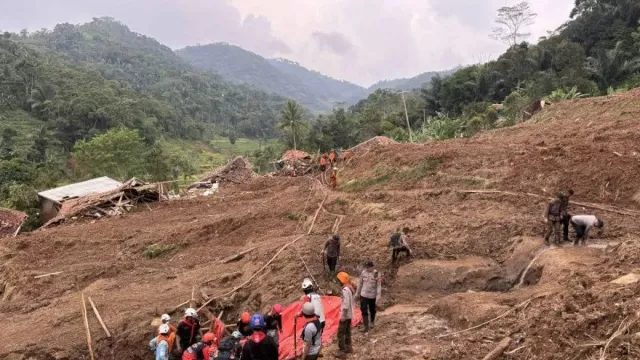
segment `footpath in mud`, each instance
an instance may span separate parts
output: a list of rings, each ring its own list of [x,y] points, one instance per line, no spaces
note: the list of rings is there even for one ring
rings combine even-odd
[[[0,241],[0,315],[9,326],[2,332],[11,341],[0,342],[0,359],[87,359],[88,351],[81,310],[81,294],[92,297],[113,337],[107,338],[94,316],[88,318],[98,359],[151,359],[146,344],[155,331],[151,319],[193,298],[197,306],[209,302],[204,315],[223,313],[223,321],[234,322],[240,311],[263,311],[272,303],[292,303],[300,298],[300,281],[311,273],[325,294],[339,292],[336,283],[325,277],[319,253],[328,235],[337,230],[343,239],[339,268],[357,277],[366,259],[373,259],[384,280],[377,327],[367,335],[355,331],[353,359],[481,359],[506,341],[501,359],[537,359],[640,358],[639,284],[611,282],[640,268],[638,205],[633,199],[640,188],[640,124],[627,114],[640,113],[640,91],[615,97],[587,99],[555,104],[524,124],[485,133],[473,138],[421,144],[381,144],[356,155],[340,174],[338,190],[330,192],[311,177],[287,178],[256,178],[245,184],[231,184],[213,198],[161,203],[151,209],[91,223],[73,223]],[[597,215],[605,220],[605,230],[594,234],[590,247],[544,248],[541,236],[545,227],[540,218],[548,198],[567,188],[575,189],[574,201],[585,205],[571,205],[570,212]],[[391,266],[388,237],[398,227],[407,227],[415,257]],[[253,248],[239,260],[224,264],[223,260]],[[324,350],[328,359],[336,348],[333,343]]]

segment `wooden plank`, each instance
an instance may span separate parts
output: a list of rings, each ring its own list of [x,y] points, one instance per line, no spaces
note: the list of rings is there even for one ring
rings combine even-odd
[[[241,253],[234,255],[226,259],[222,260],[221,264],[225,264],[242,259],[247,253],[254,251],[257,247],[253,247],[249,249],[241,252]]]
[[[52,276],[58,275],[64,272],[62,271],[57,271],[59,272],[55,272],[39,275],[35,276],[34,279],[37,279]]]
[[[112,337],[102,318],[97,309],[97,308],[91,298],[92,297],[88,297],[88,300],[99,322],[106,334],[108,338]]]
[[[511,337],[506,337],[502,340],[501,340],[495,348],[482,359],[485,360],[494,360],[501,356],[506,349],[508,348],[511,341]]]

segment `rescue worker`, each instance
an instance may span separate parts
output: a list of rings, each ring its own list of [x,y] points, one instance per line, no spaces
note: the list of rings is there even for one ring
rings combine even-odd
[[[320,324],[321,332],[324,328],[325,324],[325,319],[324,308],[322,303],[321,296],[315,292],[313,283],[311,279],[305,278],[302,283],[302,289],[305,294],[302,299],[303,303],[309,302],[314,305],[315,312],[318,318]]]
[[[365,262],[365,267],[360,276],[356,292],[356,299],[360,298],[360,307],[362,314],[364,327],[363,332],[367,333],[371,327],[372,330],[375,326],[376,306],[381,297],[381,277],[377,270],[374,269],[373,261],[369,260]]]
[[[265,317],[266,329],[265,327],[267,336],[273,338],[276,344],[279,345],[279,336],[282,332],[282,318],[281,316],[283,309],[282,305],[276,303]]]
[[[564,195],[562,192],[557,194],[558,197],[550,202],[548,204],[543,215],[545,223],[547,224],[547,229],[545,233],[544,240],[545,245],[550,245],[549,240],[552,233],[554,234],[554,245],[560,245],[560,236],[562,217],[562,204],[564,200]]]
[[[326,262],[328,266],[330,278],[333,279],[334,274],[336,270],[337,263],[340,256],[340,238],[337,234],[333,234],[326,242],[322,254],[326,258]]]
[[[353,352],[351,338],[351,324],[353,317],[353,298],[354,290],[347,272],[341,272],[337,274],[337,278],[342,286],[341,305],[340,320],[338,330],[338,342],[339,350],[334,357],[341,358],[346,357],[346,354]]]
[[[169,314],[163,314],[161,317],[161,323],[163,324],[167,324],[169,327],[171,332],[175,334],[176,330],[177,330],[176,327],[171,324],[171,318]]]
[[[213,333],[208,332],[202,337],[202,341],[198,341],[190,346],[183,352],[182,356],[182,360],[210,360],[210,353],[215,354],[216,349],[214,344],[215,336]]]
[[[243,312],[240,318],[237,323],[237,330],[244,336],[242,337],[247,337],[252,334],[252,330],[250,325],[251,315],[247,312]]]
[[[214,357],[208,360],[229,360],[240,359],[242,352],[242,347],[240,341],[242,338],[242,334],[238,331],[234,331],[231,336],[227,336],[221,340],[218,347]]]
[[[349,151],[345,151],[342,156],[342,161],[345,162],[346,162],[353,157],[353,153]]]
[[[198,319],[198,315],[195,309],[191,308],[185,309],[185,314],[184,318],[180,321],[177,327],[176,334],[177,341],[178,347],[178,352],[181,353],[191,346],[197,342],[200,335],[200,324]]]
[[[326,154],[322,154],[320,158],[320,169],[322,172],[326,171],[328,164],[327,156]]]
[[[569,235],[569,227],[571,215],[568,212],[568,206],[570,201],[570,197],[574,195],[574,191],[570,188],[566,194],[565,193],[563,198],[561,212],[562,216],[563,234],[563,242],[570,242]]]
[[[241,358],[243,360],[278,360],[279,356],[278,347],[273,339],[265,334],[264,330],[266,325],[263,316],[260,314],[253,314],[250,321],[253,332],[248,338],[243,348]]]
[[[409,247],[406,232],[402,229],[398,228],[395,233],[391,236],[390,240],[389,245],[392,249],[392,263],[395,263],[400,253],[403,252],[408,256],[406,257],[412,257],[412,252]]]
[[[331,188],[335,189],[337,186],[337,175],[338,169],[334,167],[333,166],[330,176],[330,184]]]
[[[303,303],[302,311],[302,315],[305,319],[306,322],[302,331],[301,337],[303,342],[303,348],[302,359],[307,360],[317,360],[320,352],[322,343],[322,330],[323,326],[317,316],[317,310],[311,302]]]
[[[160,324],[158,332],[160,333],[150,341],[149,346],[150,350],[155,353],[155,360],[169,360],[169,357],[173,350],[175,342],[175,336],[171,336],[170,328],[168,324]]]
[[[331,150],[328,157],[329,157],[329,162],[331,166],[335,165],[336,159],[336,154],[334,150]]]
[[[575,215],[571,217],[570,222],[572,226],[576,232],[576,237],[574,241],[574,246],[577,246],[580,241],[584,245],[587,240],[589,236],[589,232],[593,227],[601,229],[604,225],[603,221],[592,215]]]

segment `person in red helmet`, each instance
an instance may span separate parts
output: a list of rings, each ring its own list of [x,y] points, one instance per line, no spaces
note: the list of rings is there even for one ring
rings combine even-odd
[[[240,318],[237,323],[237,329],[245,338],[251,335],[253,331],[250,325],[251,316],[249,312],[243,312]]]
[[[187,348],[182,355],[182,360],[209,360],[209,354],[215,354],[216,350],[213,344],[215,340],[215,335],[212,333],[207,333],[203,336],[202,340],[195,343]]]
[[[269,313],[265,315],[266,331],[267,336],[273,338],[276,344],[279,344],[279,336],[282,331],[282,318],[281,316],[283,309],[282,305],[278,304],[275,304]]]

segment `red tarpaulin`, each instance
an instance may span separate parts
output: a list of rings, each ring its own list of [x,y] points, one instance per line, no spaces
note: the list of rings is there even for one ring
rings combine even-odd
[[[283,311],[282,316],[282,322],[283,330],[279,338],[279,360],[294,359],[294,339],[297,344],[295,345],[297,356],[302,355],[302,342],[300,336],[306,320],[302,317],[296,317],[301,313],[302,302],[297,302],[287,306]],[[321,296],[325,314],[325,326],[322,338],[322,344],[330,343],[332,338],[337,334],[340,316],[341,298],[334,296]],[[354,306],[354,316],[352,320],[352,327],[357,326],[362,320],[362,315],[359,309]],[[295,334],[294,336],[294,319],[297,319]]]

